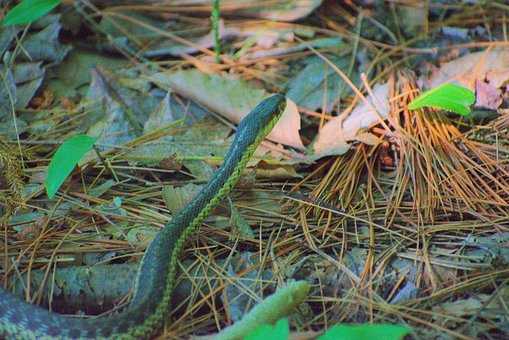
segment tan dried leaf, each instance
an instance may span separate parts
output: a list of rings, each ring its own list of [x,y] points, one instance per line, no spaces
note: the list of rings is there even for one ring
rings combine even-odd
[[[468,54],[464,56],[441,65],[440,69],[427,80],[426,84],[428,88],[434,88],[446,82],[455,82],[472,90],[475,90],[475,84],[476,80],[486,81],[496,88],[502,86],[509,78],[509,48],[497,48]]]
[[[389,111],[388,84],[378,84],[373,89],[374,99],[370,96],[366,97],[369,103],[364,102],[360,102],[354,110],[345,118],[341,116],[336,117],[328,122],[324,126],[320,131],[313,146],[313,151],[317,156],[322,157],[332,155],[341,155],[347,152],[350,148],[350,142],[362,139],[365,137],[365,130],[378,123],[381,119],[387,118]],[[374,142],[371,138],[369,143]],[[377,109],[374,112],[373,108]]]

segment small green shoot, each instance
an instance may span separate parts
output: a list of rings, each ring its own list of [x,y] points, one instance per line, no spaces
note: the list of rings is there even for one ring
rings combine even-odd
[[[276,325],[269,325],[265,324],[258,327],[252,332],[243,339],[245,340],[265,340],[269,339],[276,340],[287,340],[289,335],[289,329],[288,320],[285,318],[277,321]]]
[[[20,24],[27,24],[32,22],[38,19],[43,16],[49,12],[61,2],[61,0],[23,0],[17,5],[12,8],[7,14],[2,22],[3,27],[4,26]]]
[[[221,49],[220,28],[219,30],[220,18],[220,0],[213,0],[212,3],[211,21],[212,23],[212,31],[214,39],[214,43],[215,59],[216,63],[220,63],[221,59],[220,60]]]
[[[50,162],[45,182],[45,186],[49,199],[53,198],[56,193],[65,180],[69,175],[80,160],[87,152],[91,150],[96,140],[90,136],[84,135],[76,135],[66,140],[57,150]]]
[[[411,111],[425,107],[430,107],[442,109],[453,112],[463,116],[469,115],[471,111],[470,107],[475,101],[475,94],[468,89],[458,85],[450,83],[445,83],[435,88],[425,92],[413,100],[408,106]]]

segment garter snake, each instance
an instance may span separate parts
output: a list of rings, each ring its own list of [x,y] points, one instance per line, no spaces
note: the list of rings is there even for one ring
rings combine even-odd
[[[211,211],[234,187],[247,163],[257,147],[278,121],[285,107],[284,95],[277,94],[263,100],[241,121],[233,142],[225,157],[222,165],[206,185],[189,204],[173,216],[172,220],[159,231],[150,244],[142,257],[135,284],[133,298],[127,307],[120,313],[98,318],[68,318],[24,302],[0,288],[0,335],[16,339],[95,339],[99,338],[128,339],[148,338],[159,331],[168,314],[169,306],[177,275],[178,261],[186,240],[199,229],[201,224]]]

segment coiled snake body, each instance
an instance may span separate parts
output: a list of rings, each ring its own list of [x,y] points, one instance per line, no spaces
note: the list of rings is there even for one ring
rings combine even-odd
[[[231,191],[258,145],[272,129],[282,114],[285,104],[284,96],[277,94],[262,101],[240,123],[233,143],[224,160],[223,164],[195,199],[173,217],[171,221],[159,232],[150,244],[141,261],[134,290],[133,299],[123,312],[106,317],[82,319],[65,317],[26,303],[10,294],[0,288],[0,336],[18,339],[91,339],[110,338],[119,339],[148,338],[160,329],[168,313],[171,296],[175,285],[179,257],[185,242],[198,228],[213,208]]]

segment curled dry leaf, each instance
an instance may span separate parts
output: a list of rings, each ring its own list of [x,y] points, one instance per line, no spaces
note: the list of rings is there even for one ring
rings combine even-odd
[[[341,155],[345,153],[349,150],[351,142],[357,140],[362,142],[366,140],[366,135],[364,130],[379,122],[381,117],[383,119],[387,118],[389,111],[388,84],[377,84],[373,90],[374,97],[368,96],[366,101],[361,101],[347,117],[339,116],[329,121],[320,131],[313,146],[313,150],[316,156],[321,157],[333,155]],[[371,144],[373,140],[369,139]]]
[[[284,112],[281,118],[267,138],[274,141],[300,149],[304,149],[304,145],[303,145],[299,135],[299,131],[301,127],[300,123],[300,117],[297,106],[293,101],[288,98],[286,100],[286,107]]]

